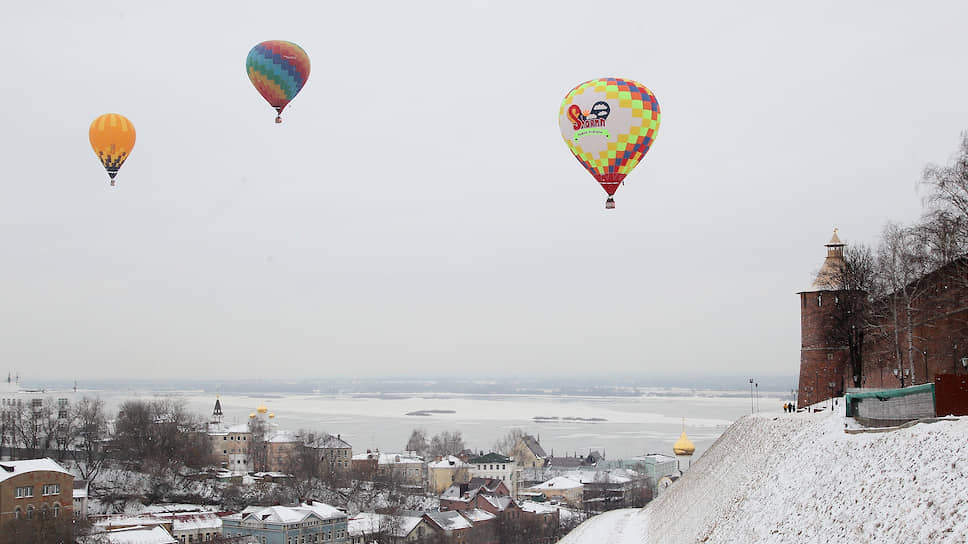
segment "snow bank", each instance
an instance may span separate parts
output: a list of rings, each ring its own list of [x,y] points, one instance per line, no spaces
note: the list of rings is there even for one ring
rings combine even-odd
[[[676,484],[643,509],[614,511],[591,519],[562,539],[562,544],[635,543],[751,543],[867,542],[876,543],[929,542],[946,543],[965,542],[968,531],[968,440],[968,418],[919,424],[890,432],[847,434],[844,427],[857,428],[853,421],[837,413],[746,416],[733,424]]]

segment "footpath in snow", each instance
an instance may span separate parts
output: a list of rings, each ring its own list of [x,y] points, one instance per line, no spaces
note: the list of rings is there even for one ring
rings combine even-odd
[[[953,418],[880,433],[845,434],[845,427],[860,428],[840,412],[811,414],[760,414],[744,417],[731,426],[679,480],[645,508],[614,511],[592,518],[565,537],[561,544],[730,543],[798,543],[855,542],[886,543],[965,543],[968,535],[968,418]]]

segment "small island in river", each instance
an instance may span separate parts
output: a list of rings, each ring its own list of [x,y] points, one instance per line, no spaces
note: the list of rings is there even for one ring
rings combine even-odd
[[[428,416],[436,414],[453,414],[457,412],[454,410],[419,410],[406,413],[405,415],[410,416]]]

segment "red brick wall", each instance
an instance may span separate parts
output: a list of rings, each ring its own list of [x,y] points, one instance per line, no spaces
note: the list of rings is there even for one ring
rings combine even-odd
[[[907,349],[907,330],[899,330],[902,361],[899,365],[895,346],[893,321],[888,310],[892,298],[876,301],[873,314],[878,318],[865,332],[863,352],[863,388],[892,388],[901,386],[901,382],[892,372],[900,366],[907,372],[903,385],[933,383],[935,377],[942,374],[968,375],[960,360],[968,357],[968,259],[948,266],[925,276],[913,288],[911,350]],[[798,408],[842,394],[853,383],[849,374],[849,353],[846,346],[832,340],[828,332],[837,326],[836,299],[844,292],[825,291],[801,293],[801,351]],[[837,384],[831,389],[830,382]]]
[[[801,351],[798,402],[798,409],[844,393],[849,357],[848,347],[832,340],[829,331],[836,327],[838,306],[842,292],[828,291],[800,293],[801,303]],[[835,384],[832,388],[829,383]]]
[[[34,517],[41,515],[44,505],[51,509],[56,501],[61,507],[60,516],[69,519],[73,518],[73,479],[71,475],[59,472],[45,471],[31,471],[11,477],[0,483],[0,525],[14,518],[15,508],[20,507],[22,512],[26,513],[29,504],[34,506]],[[33,497],[27,498],[15,498],[15,488],[33,486]],[[58,495],[43,496],[43,488],[44,484],[60,484],[60,491]]]
[[[914,290],[912,318],[914,325],[911,337],[912,350],[908,351],[907,330],[900,330],[901,359],[899,364],[893,336],[893,322],[887,309],[890,299],[879,302],[878,311],[882,316],[877,324],[887,333],[879,335],[876,327],[866,334],[864,350],[864,363],[865,387],[900,387],[900,381],[892,372],[900,366],[909,373],[905,378],[905,385],[933,383],[935,377],[942,374],[966,375],[968,372],[961,363],[962,358],[968,357],[968,281],[965,277],[965,263],[956,263],[923,277]]]

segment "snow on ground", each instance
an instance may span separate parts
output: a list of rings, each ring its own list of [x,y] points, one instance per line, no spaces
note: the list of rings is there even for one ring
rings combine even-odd
[[[848,434],[843,431],[859,427],[840,412],[812,414],[763,414],[741,418],[668,490],[643,509],[613,511],[591,519],[562,539],[563,544],[635,543],[806,543],[839,542],[901,543],[921,542],[964,543],[968,537],[968,418],[953,418],[884,432]]]

